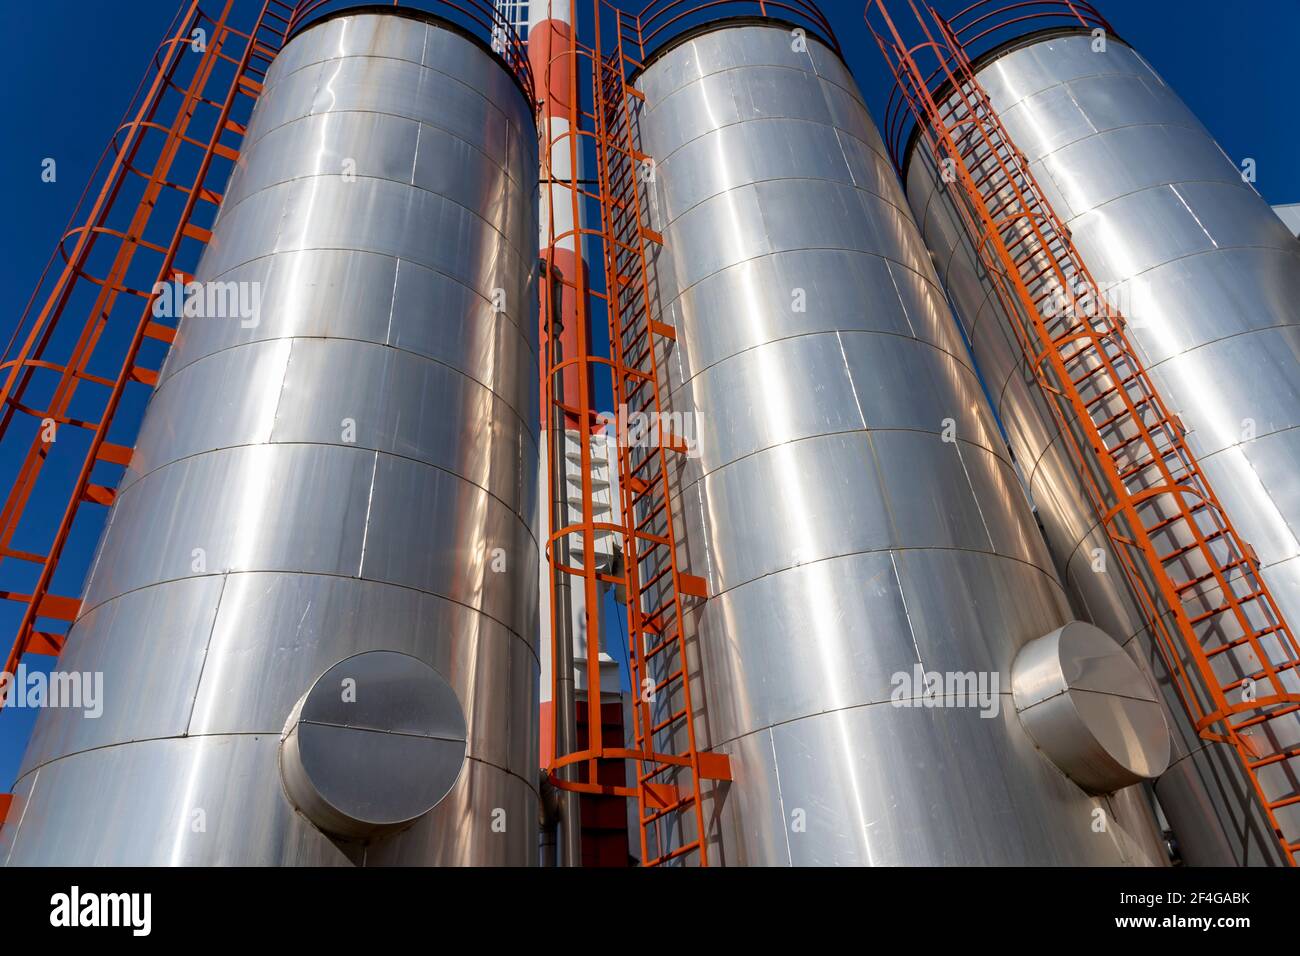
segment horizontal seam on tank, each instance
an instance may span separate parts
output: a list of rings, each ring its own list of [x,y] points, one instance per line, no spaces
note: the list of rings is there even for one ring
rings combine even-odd
[[[415,260],[384,252],[348,247],[322,246],[297,249],[276,250],[244,260],[231,266],[213,278],[205,281],[214,282],[221,281],[233,271],[253,263],[276,256],[301,254],[307,252],[341,252],[382,257],[392,259],[396,262],[404,262],[450,280],[490,305],[492,301],[460,278]],[[505,311],[500,312],[519,332],[521,338],[535,357],[539,354],[529,341],[522,326]]]
[[[30,768],[14,781],[15,786],[26,777],[58,762],[86,754],[128,746],[172,740],[184,740],[226,737],[263,737],[280,739],[283,728],[271,731],[220,731],[208,733],[188,734],[177,734],[153,737],[143,737],[103,744],[58,755]],[[483,758],[466,752],[465,758],[495,769],[519,780],[535,792],[537,787],[531,783],[524,777],[517,773]]]
[[[466,82],[460,77],[428,65],[399,57],[360,53],[349,53],[338,56],[330,57],[304,64],[276,78],[274,82],[263,89],[260,95],[264,97],[284,80],[312,67],[335,62],[364,60],[383,60],[411,65],[449,79],[482,100],[488,107],[502,117],[505,122],[526,141],[529,137],[524,135],[525,130],[516,128],[510,116],[480,90]]]
[[[1035,571],[1044,577],[1064,599],[1066,595],[1064,587],[1053,571],[1041,567],[1025,559],[995,551],[960,547],[923,545],[919,546],[890,546],[844,552],[769,571],[710,594],[707,600],[686,610],[685,614],[698,614],[708,607],[708,601],[722,596],[762,580],[815,565],[864,555],[894,553],[923,552],[930,551],[963,554],[973,554],[1006,560]]]
[[[1020,105],[1029,99],[1039,96],[1043,93],[1083,80],[1104,77],[1124,77],[1140,79],[1145,81],[1154,77],[1166,89],[1173,93],[1171,88],[1152,72],[1151,76],[1129,71],[1113,71],[1109,72],[1100,72],[1069,77],[1058,81],[1050,85],[1023,95],[1018,99],[1004,108],[993,106],[999,115],[1004,115],[1012,109]]]
[[[1277,246],[1252,244],[1248,245],[1220,246],[1199,250],[1159,262],[1121,281],[1119,285],[1126,284],[1146,274],[1171,264],[1200,256],[1243,250],[1270,250],[1285,256],[1294,255],[1293,251]],[[1250,332],[1291,326],[1296,323],[1282,323],[1257,329],[1248,329],[1202,343],[1146,367],[1149,371],[1170,360],[1178,357],[1204,345],[1224,340],[1233,336]],[[971,331],[972,337],[981,320],[979,316],[983,314],[986,305],[994,304],[995,310],[985,320],[1001,310],[993,299],[994,292],[990,289],[985,292],[984,297],[973,321]],[[945,283],[951,268],[951,260],[956,256],[955,246],[945,274]],[[1215,180],[1199,181],[1231,186],[1231,183],[1221,183]],[[984,279],[978,277],[982,289],[986,288]],[[1024,364],[1023,356],[1020,356],[1017,366]],[[1003,391],[1007,382],[1003,381]],[[1001,325],[1000,315],[997,319]],[[1300,261],[1296,265],[1300,269]]]
[[[1187,347],[1182,351],[1162,359],[1157,362],[1147,366],[1147,371],[1152,371],[1170,362],[1188,355],[1207,347],[1222,343],[1243,336],[1282,329],[1295,329],[1300,332],[1300,322],[1292,321],[1245,329]],[[1300,270],[1300,260],[1296,267]]]
[[[1115,201],[1146,191],[1181,184],[1185,182],[1194,184],[1205,183],[1232,186],[1236,184],[1231,181],[1217,180],[1198,179],[1194,180],[1181,180],[1148,184],[1111,198],[1084,211],[1074,215],[1064,222],[1069,225]],[[953,245],[949,252],[943,271],[944,282],[948,284],[953,260],[956,256],[961,242]],[[931,191],[923,216],[928,215],[930,204],[938,195],[939,191],[936,189]],[[961,231],[962,239],[968,241],[963,224],[957,223],[958,227]],[[1134,126],[1152,126],[1168,124],[1134,124]],[[992,295],[988,291],[985,295],[985,302]],[[1118,127],[1122,128],[1135,128],[1133,127]],[[1259,195],[1251,190],[1252,194]]]
[[[1202,348],[1223,342],[1242,335],[1284,328],[1298,327],[1289,324],[1270,326],[1236,333],[1195,346],[1152,365],[1144,366],[1150,372],[1169,362]],[[1028,474],[1027,481],[1032,485],[1037,476],[1044,457],[1051,448],[1061,437],[1062,431],[1054,417],[1045,422],[1054,429],[1052,438],[1037,455]],[[1006,418],[1001,409],[1005,401],[1005,392],[1010,383],[1011,378],[1027,367],[1027,362],[1022,356],[1004,383],[999,396],[999,414]],[[1198,461],[1205,461],[1220,453],[1240,446],[1245,443],[1239,442],[1206,454],[1196,455]],[[1295,429],[1298,425],[1288,425],[1256,436],[1256,440]],[[1072,413],[1069,421],[1072,425],[1079,420],[1078,415]],[[1035,382],[1030,382],[1030,387],[1034,389],[1039,388]]]
[[[1165,363],[1203,347],[1219,343],[1241,335],[1284,328],[1291,328],[1296,326],[1285,324],[1248,330],[1206,342],[1165,359],[1153,365],[1145,366],[1148,372],[1155,370]],[[1061,431],[1054,417],[1044,422],[1054,429],[1053,437],[1039,453],[1033,463],[1027,479],[1031,485],[1036,478],[1042,461],[1046,454],[1061,436]],[[998,414],[1004,418],[1009,417],[1001,411],[1006,399],[1006,390],[1014,376],[1027,367],[1027,362],[1022,355],[1017,358],[1015,366],[1004,381],[999,393],[998,404]],[[1287,426],[1256,437],[1260,438],[1286,431],[1297,426]],[[1219,451],[1205,455],[1197,455],[1198,461],[1211,457]],[[1071,425],[1078,420],[1078,415],[1072,414],[1070,418]],[[1035,381],[1027,383],[1033,389],[1039,389]],[[1235,447],[1241,443],[1237,443],[1220,450]],[[1219,250],[1208,250],[1207,252],[1214,252]]]
[[[456,742],[459,738],[446,732],[438,732],[420,733],[408,730],[386,730],[381,727],[370,726],[366,724],[347,724],[341,723],[336,720],[325,720],[300,716],[299,723],[319,727],[326,727],[337,730],[354,730],[368,733],[383,734],[395,738],[425,740],[433,740],[452,743]],[[187,737],[192,735],[185,733]]]
[[[1242,190],[1262,200],[1258,193],[1251,189],[1244,183],[1218,179],[1182,179],[1165,182],[1147,184],[1099,203],[1073,216],[1064,222],[1067,227],[1083,218],[1097,213],[1112,203],[1146,192],[1166,189],[1173,186],[1206,184],[1223,186],[1237,190]]]
[[[1202,134],[1206,132],[1203,127],[1189,125],[1184,123],[1166,122],[1143,122],[1127,123],[1108,127],[1099,130],[1095,128],[1090,132],[1054,147],[1049,151],[1029,161],[1031,165],[1045,162],[1049,158],[1064,150],[1091,139],[1121,130],[1147,128],[1158,128],[1179,129]]]
[[[1100,527],[1101,522],[1097,520],[1090,525],[1088,531],[1072,548],[1066,564],[1068,570],[1069,564],[1090,535]],[[1258,563],[1260,573],[1266,574],[1269,569],[1300,558],[1300,552],[1268,563]],[[1246,572],[1242,570],[1235,570],[1226,573],[1226,580],[1231,581],[1237,580],[1245,576]],[[1129,635],[1131,639],[1149,628],[1149,624],[1143,624],[1141,628]],[[1105,542],[1109,550],[1111,542],[1108,535]],[[1290,531],[1290,526],[1288,522],[1286,528]],[[1088,515],[1092,516],[1091,507]]]
[[[762,69],[780,69],[823,80],[851,96],[861,104],[870,117],[870,112],[866,107],[859,92],[846,87],[818,71],[816,63],[809,58],[808,62],[812,70],[781,64],[755,63],[726,66],[694,77],[669,91],[660,98],[656,106],[665,102],[675,94],[707,78],[734,71]],[[638,80],[644,80],[644,73]]]
[[[869,142],[860,138],[848,130],[836,125],[807,117],[776,115],[746,117],[711,127],[703,132],[681,143],[666,155],[655,160],[658,165],[665,165],[684,148],[720,131],[737,126],[759,123],[780,122],[795,122],[822,127],[837,133],[841,133],[860,143],[887,164],[888,159],[874,149]],[[892,165],[887,165],[887,169],[893,174]]]
[[[536,540],[527,519],[522,513],[511,507],[496,494],[476,482],[445,467],[398,453],[357,444],[344,444],[328,442],[298,441],[267,441],[260,442],[246,442],[197,451],[161,464],[120,488],[117,500],[145,479],[174,465],[210,454],[246,448],[275,447],[318,447],[362,451],[419,464],[450,475],[481,491],[499,503],[512,516],[520,520],[536,544]]]
[[[1291,254],[1293,250],[1274,245],[1248,244],[1240,244],[1229,246],[1216,246],[1212,248],[1198,250],[1164,260],[1126,278],[1123,282],[1131,282],[1132,280],[1170,264],[1203,255],[1220,253],[1241,250],[1267,250],[1285,254]]]
[[[1124,648],[1135,641],[1139,642],[1139,650],[1150,649],[1145,642],[1139,639],[1151,629],[1150,623],[1140,623],[1137,628],[1120,639],[1114,635],[1109,635]],[[1135,604],[1127,586],[1123,584],[1121,594],[1125,605]],[[1141,616],[1141,612],[1130,613],[1127,606],[1123,613],[1124,617],[1130,619]],[[1088,622],[1096,624],[1085,600],[1085,610],[1089,610]],[[1173,612],[1165,611],[1160,616],[1165,616]],[[1067,589],[1072,591],[1077,590],[1071,586]]]
[[[679,501],[683,494],[705,479],[733,465],[765,453],[797,443],[825,438],[859,434],[906,433],[939,436],[942,432],[909,427],[874,427],[864,426],[824,432],[788,439],[747,453],[718,466],[709,471],[701,474],[679,488],[671,497]],[[954,435],[953,441],[985,451],[1009,468],[1013,466],[999,455],[996,450],[967,439]]]
[[[388,348],[398,352],[409,354],[452,369],[489,391],[509,404],[509,399],[495,389],[447,362],[422,352],[400,346],[344,335],[300,335],[281,335],[232,343],[202,354],[171,370],[155,389],[155,395],[175,376],[210,357],[241,347],[284,341],[292,342],[298,340],[352,342]],[[511,405],[512,409],[519,415],[518,410]],[[529,354],[536,356],[530,349]]]
[[[1155,782],[1157,782],[1172,770],[1175,766],[1188,760],[1201,753],[1210,751],[1210,742],[1198,737],[1192,738],[1198,742],[1195,750],[1190,750],[1183,754],[1172,758],[1169,765],[1166,769]],[[1186,747],[1186,742],[1180,738],[1181,743]]]
[[[1068,574],[1070,564],[1091,535],[1100,528],[1103,532],[1105,545],[1108,550],[1112,550],[1109,534],[1104,531],[1101,520],[1096,518],[1090,504],[1087,509],[1087,516],[1091,521],[1086,532],[1073,544],[1064,564]],[[1226,580],[1233,581],[1245,577],[1247,571],[1239,569],[1225,573]],[[1143,624],[1140,629],[1129,636],[1134,637],[1149,628],[1149,624]],[[1273,565],[1260,565],[1260,571],[1265,570]],[[1131,597],[1125,584],[1125,595]],[[1275,565],[1283,562],[1274,562]],[[1139,610],[1139,614],[1144,613]],[[1165,612],[1160,614],[1163,616]]]
[[[241,150],[241,156],[246,158],[267,136],[293,124],[323,116],[364,115],[384,116],[421,126],[425,126],[445,133],[483,156],[486,161],[498,169],[522,192],[527,192],[526,184],[520,182],[506,165],[496,159],[480,146],[467,140],[459,133],[430,121],[417,119],[399,114],[385,112],[381,110],[349,108],[350,109],[334,109],[317,113],[310,113],[287,120],[265,131]]]
[[[704,198],[673,216],[664,226],[662,231],[667,232],[683,218],[702,206],[719,198],[742,189],[762,184],[781,182],[825,183],[843,187],[875,197],[904,216],[914,224],[913,214],[911,210],[898,205],[887,197],[855,183],[821,177],[797,176],[780,176],[767,178],[750,180],[736,184]]]
[[[506,396],[450,363],[419,352],[397,346],[346,336],[324,336],[286,335],[234,343],[204,354],[178,367],[159,383],[153,394],[159,395],[175,376],[211,358],[237,349],[287,341],[291,343],[297,341],[346,342],[388,349],[415,357],[450,370],[470,382],[490,393],[508,407],[523,427],[525,434],[529,434],[530,424]]]
[[[463,608],[488,620],[502,628],[508,635],[521,643],[540,664],[538,652],[512,626],[481,609],[473,607],[455,598],[402,583],[342,574],[337,572],[254,568],[207,572],[160,580],[134,587],[110,596],[90,607],[82,609],[73,623],[74,627],[91,613],[106,605],[123,597],[166,585],[193,580],[241,575],[269,575],[326,577],[352,582],[361,582],[411,591]]]
[[[704,282],[727,271],[770,257],[811,252],[844,252],[873,257],[906,270],[919,278],[938,294],[947,307],[946,293],[932,280],[911,266],[885,255],[867,250],[837,246],[801,246],[788,249],[766,251],[726,265],[698,279],[687,286],[678,289],[673,298],[660,305],[657,312],[661,316],[687,293],[691,291]],[[662,280],[656,279],[657,286],[662,284]]]
[[[875,120],[860,92],[849,88],[824,75],[817,70],[815,62],[810,59],[811,71],[803,68],[781,64],[738,64],[701,74],[674,88],[661,96],[656,97],[656,102],[649,106],[646,112],[647,117],[677,94],[709,78],[733,72],[752,70],[773,69],[784,70],[825,82],[845,93],[862,108],[864,114],[874,128]],[[646,93],[639,84],[637,88]],[[644,79],[644,75],[639,80],[640,84]]]
[[[978,388],[979,382],[972,367],[948,350],[928,341],[909,334],[884,330],[843,328],[803,331],[770,339],[744,348],[726,355],[695,371],[688,377],[680,381],[668,394],[668,405],[671,406],[673,397],[700,375],[738,357],[775,343],[792,341],[799,338],[843,334],[874,335],[890,336],[925,346],[951,359],[972,375]]]
[[[1141,698],[1128,694],[1111,691],[1102,691],[1090,688],[1075,686],[1069,686],[1063,689],[1058,689],[1047,696],[1027,704],[1022,709],[1026,710],[1039,705],[1075,693],[1090,694],[1144,703],[1160,705],[1162,701],[1152,698]]]
[[[247,201],[256,197],[261,193],[286,185],[320,178],[329,179],[339,179],[346,183],[364,180],[390,183],[427,193],[464,210],[477,219],[499,236],[510,250],[516,254],[522,264],[528,262],[527,257],[516,247],[511,239],[478,212],[460,202],[445,195],[415,184],[379,176],[355,174],[352,181],[344,179],[342,173],[315,173],[307,175],[299,176],[266,185],[244,196],[230,208],[232,213]],[[219,223],[214,225],[214,232],[220,227]]]
[[[744,118],[713,127],[698,135],[682,143],[665,156],[654,160],[657,165],[666,166],[682,149],[724,129],[756,123],[777,122],[797,122],[821,127],[846,136],[861,144],[885,163],[889,175],[897,182],[897,177],[890,162],[872,147],[870,143],[839,126],[809,118],[789,116],[763,116]]]
[[[744,732],[711,745],[711,749],[715,750],[719,747],[730,745],[746,737],[769,732],[776,728],[795,723],[802,720],[878,706],[897,707],[892,697],[878,701],[866,701],[818,711],[811,712],[794,717],[778,720]],[[996,692],[999,698],[1011,698],[1014,694],[1009,690]],[[924,695],[917,695],[903,700],[925,700]],[[930,709],[943,710],[953,710],[959,708],[946,708],[940,707]],[[945,694],[944,697],[953,696]]]

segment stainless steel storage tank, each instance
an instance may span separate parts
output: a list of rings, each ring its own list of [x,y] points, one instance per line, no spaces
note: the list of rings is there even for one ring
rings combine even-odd
[[[1300,453],[1300,246],[1176,94],[1131,47],[1115,36],[1096,38],[1088,29],[1054,28],[1006,43],[977,60],[977,76],[1100,285],[1130,320],[1129,332],[1166,400],[1189,430],[1189,441],[1241,534],[1256,548],[1269,585],[1291,623],[1300,620],[1300,487],[1293,476]],[[1163,672],[1077,480],[1043,398],[1027,373],[1010,325],[981,279],[945,185],[936,190],[933,160],[913,143],[905,158],[907,193],[944,282],[960,314],[1059,563],[1081,613],[1117,637],[1131,639],[1131,652]],[[1174,763],[1156,788],[1189,863],[1258,863],[1278,859],[1276,840],[1250,796],[1250,786],[1234,754],[1207,744],[1180,718]],[[1281,764],[1266,773],[1265,784],[1285,794],[1287,768]],[[1182,708],[1169,690],[1169,712],[1181,718]]]
[[[1130,790],[1111,801],[1109,828],[1093,830],[1104,801],[1088,797],[1035,750],[1010,705],[1010,668],[1018,648],[1069,620],[1068,606],[877,131],[846,67],[827,45],[773,22],[720,21],[669,44],[638,74],[640,149],[652,158],[653,228],[665,236],[654,266],[661,318],[677,330],[666,357],[671,408],[697,446],[680,475],[674,511],[689,571],[708,577],[710,596],[687,621],[698,642],[703,742],[731,755],[735,780],[710,791],[711,858],[729,864],[1112,864],[1160,861],[1146,811]],[[905,686],[918,670],[992,679],[996,708],[898,706],[891,696],[917,700]]]
[[[487,46],[431,16],[344,13],[308,26],[288,43],[271,68],[197,278],[260,298],[257,315],[187,317],[167,362],[86,586],[83,615],[73,627],[59,667],[104,674],[103,716],[53,709],[41,715],[15,787],[19,806],[0,835],[0,858],[11,864],[524,864],[536,858],[537,767],[536,324],[531,271],[536,260],[537,136],[527,96]],[[467,728],[466,760],[451,767],[450,793],[409,828],[363,847],[329,839],[292,806],[282,787],[278,750],[294,704],[335,664],[360,652],[396,651],[368,667],[397,674],[368,712],[398,730],[420,719],[427,687],[450,685],[448,728]],[[420,781],[402,775],[425,768],[392,758],[366,779],[360,798],[373,804]],[[327,750],[340,792],[374,769],[365,747]],[[297,771],[319,765],[303,730]],[[404,681],[418,696],[394,713]],[[330,709],[317,699],[301,716]],[[362,808],[379,821],[388,807]]]

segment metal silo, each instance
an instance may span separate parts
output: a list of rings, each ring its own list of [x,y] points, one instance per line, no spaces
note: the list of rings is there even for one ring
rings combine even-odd
[[[1089,22],[1062,23],[1002,42],[975,61],[976,76],[1103,290],[1128,319],[1128,330],[1165,400],[1180,417],[1190,444],[1241,534],[1256,550],[1265,578],[1289,620],[1300,617],[1300,504],[1292,474],[1300,449],[1300,318],[1300,246],[1182,101],[1133,48],[1104,28],[1094,10],[1082,3]],[[994,299],[952,204],[955,187],[939,181],[931,156],[913,142],[903,157],[908,197],[945,284],[953,298],[1079,612],[1131,645],[1131,653],[1167,678],[1113,560],[1043,397],[1026,368],[1009,319]],[[1177,728],[1174,762],[1155,787],[1188,862],[1215,864],[1277,861],[1278,842],[1254,800],[1249,781],[1232,752],[1199,738],[1167,683],[1169,711]],[[1260,780],[1271,800],[1295,793],[1295,756],[1264,769]],[[965,36],[1019,22],[977,4],[970,16],[985,15]],[[1279,820],[1295,825],[1297,805],[1279,810]],[[1064,6],[1034,16],[1068,20]]]
[[[269,72],[196,280],[256,308],[183,318],[110,518],[59,668],[104,674],[103,715],[49,709],[40,717],[14,789],[21,809],[0,832],[0,858],[12,864],[525,864],[535,859],[537,802],[536,489],[538,423],[534,270],[536,255],[537,137],[528,97],[487,45],[434,16],[394,11],[336,14],[309,25],[287,44]]]
[[[1091,797],[1048,762],[1019,723],[1009,678],[1018,650],[1071,619],[1067,603],[881,141],[848,70],[828,44],[780,22],[717,21],[664,45],[633,80],[644,98],[636,117],[654,230],[664,238],[652,281],[662,321],[676,332],[665,356],[674,432],[690,440],[673,509],[686,567],[707,578],[709,599],[689,612],[687,626],[698,646],[699,719],[709,746],[730,755],[735,780],[709,790],[710,858],[729,864],[1118,864],[1162,859],[1141,795],[1129,788],[1109,797]],[[923,705],[906,682],[921,672],[981,675],[998,683],[991,708]],[[1104,833],[1093,832],[1099,808],[1112,819]],[[660,714],[680,705],[675,699],[657,703]]]

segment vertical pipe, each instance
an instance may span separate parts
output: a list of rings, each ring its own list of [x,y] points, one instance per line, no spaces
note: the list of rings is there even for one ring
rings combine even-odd
[[[562,535],[553,541],[552,591],[555,603],[554,622],[555,714],[556,758],[578,750],[576,729],[572,597],[567,568],[571,561],[568,535]],[[560,403],[565,394],[562,375],[551,384],[556,402],[549,426],[548,460],[551,472],[552,508],[552,527],[558,529],[568,525],[566,434],[565,413]],[[581,865],[580,795],[566,788],[559,793],[559,816],[563,848],[562,863],[565,867]],[[548,367],[553,369],[563,360],[562,323],[560,315],[560,277],[553,268],[546,275],[554,336],[549,341],[550,355]],[[577,781],[577,765],[571,764],[560,769],[560,779],[569,783]]]
[[[589,328],[585,328],[579,296],[585,296],[586,267],[578,244],[579,200],[573,186],[579,166],[577,137],[568,135],[577,125],[573,110],[574,64],[570,51],[573,26],[570,0],[548,0],[528,5],[528,55],[536,80],[539,103],[544,185],[540,195],[539,239],[545,275],[541,300],[541,339],[549,357],[547,369],[556,368],[566,353],[579,358],[590,353]],[[551,702],[556,758],[577,751],[574,631],[575,612],[581,616],[594,601],[581,593],[576,609],[567,571],[553,570],[551,578],[555,632],[552,636],[555,700]],[[563,409],[563,404],[578,405],[582,382],[577,364],[547,382],[556,408],[543,424],[547,430],[552,494],[551,513],[553,529],[568,525],[566,441],[568,429],[576,428],[581,437],[581,422]],[[562,866],[581,866],[580,794],[566,789],[559,794]],[[554,565],[570,566],[568,535],[554,542]],[[577,765],[561,768],[560,780],[577,781]],[[576,287],[568,290],[561,279],[566,271],[577,279]],[[599,682],[590,691],[599,695]],[[544,694],[548,675],[543,675]]]

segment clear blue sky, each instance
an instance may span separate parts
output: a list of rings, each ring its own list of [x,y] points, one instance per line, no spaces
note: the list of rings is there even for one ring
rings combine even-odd
[[[94,165],[137,84],[161,34],[177,9],[178,0],[44,0],[37,4],[10,4],[5,12],[6,28],[0,35],[0,67],[6,74],[0,88],[0,115],[5,119],[5,148],[0,151],[0,203],[8,236],[0,262],[0,306],[6,340]],[[1271,204],[1300,201],[1300,128],[1294,106],[1296,87],[1295,46],[1300,33],[1300,0],[1264,0],[1246,5],[1204,0],[1094,0],[1124,38],[1132,42],[1189,104],[1231,157],[1256,159],[1259,190]],[[860,0],[823,0],[869,105],[879,113],[888,93],[887,76],[877,49],[862,25]],[[12,781],[34,713],[7,709],[0,713],[0,791]],[[11,607],[0,609],[0,642],[6,652],[16,621]],[[68,554],[71,566],[85,566],[94,541],[80,542]],[[58,160],[58,182],[41,182],[41,161],[48,156]],[[947,13],[966,5],[968,0],[937,0],[938,7]],[[62,503],[44,502],[52,514],[62,511]]]

